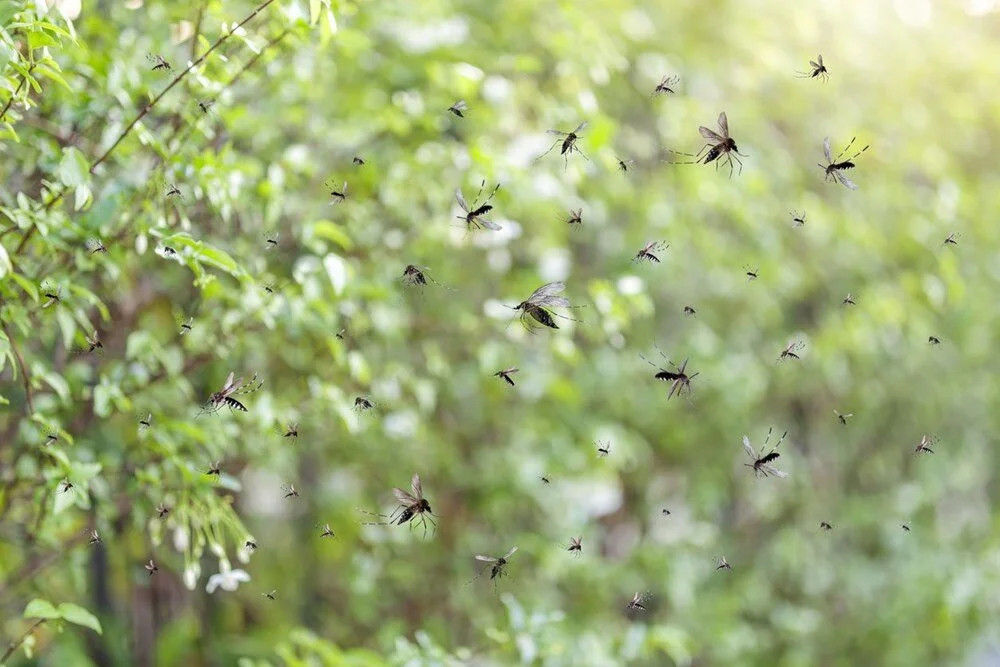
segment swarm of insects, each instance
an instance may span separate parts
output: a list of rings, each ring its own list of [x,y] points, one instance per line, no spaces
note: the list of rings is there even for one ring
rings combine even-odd
[[[490,580],[494,581],[496,587],[497,580],[503,577],[506,573],[510,557],[517,551],[517,547],[513,546],[504,556],[496,557],[481,555],[476,555],[475,560],[487,563],[492,563],[492,566],[488,565],[478,574],[476,578],[480,577],[488,568],[490,571]]]
[[[402,525],[410,522],[410,528],[418,524],[423,527],[424,537],[426,537],[428,521],[431,525],[433,533],[436,529],[436,522],[429,502],[422,496],[422,487],[419,474],[414,474],[411,480],[411,492],[409,493],[399,488],[393,488],[392,493],[400,504],[394,512],[388,516],[382,515],[375,515],[388,520],[388,524]],[[364,524],[367,525],[384,525],[386,522]]]
[[[631,601],[628,602],[626,606],[626,611],[631,612],[643,612],[647,611],[647,607],[645,605],[649,599],[649,595],[646,593],[636,592]]]
[[[90,254],[101,253],[107,253],[107,248],[99,238],[91,238],[86,241],[85,246]]]
[[[161,519],[167,516],[170,512],[170,508],[165,506],[161,501],[157,506],[156,511],[159,519]]]
[[[670,390],[668,394],[668,401],[675,395],[681,396],[686,390],[689,395],[691,391],[691,380],[701,373],[694,373],[690,375],[686,373],[687,359],[679,366],[670,361],[660,349],[655,347],[671,369],[659,367],[641,354],[639,356],[650,365],[658,370],[653,377],[661,381],[670,383]]]
[[[570,226],[574,225],[578,226],[582,224],[582,208],[578,209],[569,209],[569,217],[566,221]]]
[[[579,557],[582,553],[582,535],[577,537],[571,537],[566,549],[576,557]]]
[[[559,295],[565,288],[565,283],[560,281],[546,284],[538,288],[525,300],[514,307],[507,307],[520,312],[519,319],[524,327],[530,332],[534,332],[538,327],[537,322],[543,326],[555,329],[559,328],[552,317],[554,316],[573,321],[579,320],[554,313],[551,309],[556,307],[565,308],[571,307],[568,298]]]
[[[849,418],[853,416],[853,413],[843,414],[836,410],[834,410],[838,420],[841,425],[846,426]]]
[[[511,386],[515,386],[515,383],[511,376],[519,371],[519,369],[515,367],[514,367],[498,371],[493,374],[494,377],[498,377],[502,379]]]
[[[375,404],[367,398],[358,396],[360,397],[356,397],[354,405],[354,410],[359,413],[369,411],[375,408]]]
[[[666,94],[674,94],[675,92],[674,88],[680,80],[679,76],[664,75],[659,82],[650,97]]]
[[[779,353],[778,362],[790,359],[799,360],[800,358],[799,353],[806,345],[800,341],[791,342]]]
[[[828,531],[832,530],[833,526],[829,523],[825,521],[821,521],[820,524],[820,528],[826,531]]]
[[[866,145],[860,150],[848,158],[842,159],[845,154],[849,151],[856,138],[855,136],[840,154],[834,159],[831,153],[829,137],[824,138],[824,154],[827,161],[827,165],[817,164],[824,170],[825,174],[824,180],[839,183],[851,190],[856,190],[858,187],[844,172],[855,167],[854,160],[868,149],[870,145]]]
[[[675,151],[671,152],[693,158],[693,160],[676,162],[673,164],[707,164],[715,162],[717,169],[720,164],[728,164],[731,178],[734,168],[734,160],[739,166],[739,173],[741,173],[743,164],[739,157],[747,157],[739,152],[735,140],[730,136],[727,116],[725,112],[721,112],[717,121],[719,133],[705,126],[699,126],[699,134],[708,141],[697,154],[682,153]]]
[[[464,113],[467,109],[467,103],[463,100],[459,100],[449,107],[447,111],[460,118],[464,118]]]
[[[716,570],[727,570],[731,572],[732,568],[726,559],[724,555],[716,559]]]
[[[455,217],[465,221],[467,231],[478,229],[501,230],[500,225],[483,217],[493,209],[490,202],[500,187],[499,182],[485,200],[480,203],[479,199],[485,186],[485,180],[483,180],[480,189],[471,205],[467,203],[460,189],[456,189],[455,194],[456,201],[464,214]]]
[[[148,576],[152,576],[154,573],[158,572],[158,568],[151,558],[144,568],[148,571]]]
[[[634,263],[650,262],[653,263],[660,263],[661,261],[657,254],[664,252],[669,248],[669,243],[662,241],[650,241],[642,248],[637,252],[633,259]]]
[[[169,62],[167,61],[160,54],[147,53],[146,58],[152,65],[152,71],[164,70],[169,72],[172,68]]]
[[[744,449],[751,462],[743,464],[752,469],[756,477],[764,477],[773,476],[781,478],[785,478],[789,475],[771,465],[780,455],[777,451],[777,447],[781,444],[787,435],[787,431],[783,433],[779,440],[770,450],[766,451],[768,443],[773,430],[769,428],[767,436],[759,454],[754,449],[751,444],[748,436],[744,435],[742,441]]]
[[[595,444],[597,445],[597,449],[598,457],[603,458],[609,456],[611,449],[611,441],[597,441]]]
[[[635,159],[624,159],[616,156],[617,169],[623,173],[627,173],[630,167],[635,164]]]
[[[580,154],[585,159],[589,161],[589,159],[578,146],[578,141],[583,130],[587,127],[588,123],[585,121],[579,124],[572,132],[565,132],[553,129],[547,130],[547,133],[559,137],[553,143],[547,151],[535,159],[536,162],[540,160],[553,150],[556,146],[560,146],[560,154],[564,159],[564,171],[568,166],[568,160],[570,155],[575,152]]]
[[[233,410],[247,412],[247,407],[233,396],[252,393],[260,389],[263,384],[263,380],[258,381],[256,373],[245,386],[243,378],[234,379],[235,373],[231,372],[228,376],[226,381],[221,389],[211,395],[203,412],[216,412],[225,406]]]
[[[806,211],[801,212],[801,213],[793,210],[789,212],[793,222],[793,226],[797,227],[802,226],[806,223]]]
[[[348,184],[345,180],[339,190],[331,178],[324,185],[329,190],[329,194],[331,198],[329,205],[335,205],[344,202],[346,199],[348,191]]]
[[[825,82],[829,77],[828,69],[824,66],[822,54],[817,56],[817,61],[809,60],[810,72],[796,72],[796,76],[800,78],[820,78]]]
[[[930,446],[937,443],[938,439],[925,434],[922,436],[913,453],[914,455],[929,454],[933,454],[934,450]]]

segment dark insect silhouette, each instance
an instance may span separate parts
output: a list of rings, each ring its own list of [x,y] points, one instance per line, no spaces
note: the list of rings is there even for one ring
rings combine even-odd
[[[511,376],[519,371],[519,368],[514,367],[503,370],[498,371],[492,376],[501,378],[511,386],[515,386],[515,383]]]
[[[842,305],[849,305],[851,306],[856,305],[856,296],[852,293],[849,292],[842,302]]]
[[[664,507],[661,511],[661,514],[664,516],[669,516],[671,515],[671,511],[669,509],[665,508]]]
[[[170,512],[170,508],[166,507],[161,501],[157,506],[156,511],[159,519],[161,519],[167,516]]]
[[[660,263],[661,261],[657,254],[664,252],[669,248],[669,244],[664,241],[650,241],[641,249],[637,252],[633,259],[634,263],[650,262],[653,263]]]
[[[65,479],[60,482],[60,487],[59,493],[65,493],[74,488],[74,485],[67,479]]]
[[[358,396],[355,400],[354,407],[355,412],[364,412],[369,411],[375,408],[375,404],[367,398]]]
[[[205,475],[209,476],[213,476],[218,479],[221,475],[220,461],[210,463],[207,472],[206,470]]]
[[[569,544],[566,549],[576,557],[579,557],[582,553],[582,535],[577,537],[571,537]]]
[[[658,371],[654,376],[655,379],[670,383],[670,390],[668,394],[668,401],[675,395],[681,396],[686,390],[689,395],[691,391],[691,380],[701,373],[694,373],[690,375],[686,374],[687,359],[678,367],[656,346],[657,350],[666,362],[670,369],[659,367],[641,354],[639,356]]]
[[[863,148],[848,158],[842,159],[845,154],[849,151],[856,138],[855,136],[840,154],[834,159],[831,153],[829,137],[824,138],[824,154],[827,161],[827,165],[817,164],[824,170],[825,174],[824,180],[837,182],[851,190],[856,190],[858,187],[844,172],[856,166],[854,160],[868,149],[869,145],[864,146]]]
[[[688,305],[689,306],[684,306],[683,311],[684,315],[692,316],[696,314],[696,311],[692,306]]]
[[[755,280],[759,277],[759,268],[751,268],[747,265],[744,265],[744,271],[748,282]]]
[[[352,160],[352,163],[356,166],[361,166],[365,165],[365,161],[362,157],[358,156],[354,156]]]
[[[99,535],[97,530],[90,530],[89,543],[90,545],[97,544],[103,542]]]
[[[946,237],[942,243],[942,245],[957,245],[957,238],[960,237],[960,233],[956,232],[953,232]]]
[[[731,571],[732,567],[731,566],[726,559],[724,555],[716,559],[716,563],[717,565],[716,570],[720,570],[722,569]]]
[[[57,287],[48,281],[43,281],[41,288],[46,301],[40,306],[44,309],[49,307],[61,301],[62,286]]]
[[[806,212],[804,211],[800,213],[793,210],[789,212],[790,215],[793,221],[793,226],[803,226],[806,222]]]
[[[191,332],[193,328],[193,317],[191,317],[186,320],[181,320],[179,324],[179,335],[183,335],[187,334]]]
[[[245,542],[244,547],[248,552],[252,552],[258,550],[258,545],[256,541],[248,538]]]
[[[922,435],[920,440],[913,453],[914,455],[929,454],[933,454],[934,450],[930,446],[937,443],[937,439],[927,435]]]
[[[182,196],[181,190],[174,184],[167,184],[165,190],[165,197]]]
[[[464,118],[464,113],[467,109],[467,103],[463,100],[459,100],[449,107],[447,111],[460,118]]]
[[[101,253],[107,253],[107,248],[99,238],[92,238],[87,240],[85,245],[90,254]]]
[[[298,438],[298,423],[289,423],[285,428],[282,437],[285,438]]]
[[[904,531],[908,532],[912,531],[909,525],[909,522],[906,523],[902,524],[901,523],[901,527]]]
[[[644,612],[648,610],[645,604],[649,600],[649,595],[645,593],[636,592],[631,601],[626,604],[626,611],[631,612]]]
[[[501,230],[500,225],[483,217],[494,208],[490,203],[500,186],[499,182],[486,199],[480,203],[479,199],[485,186],[485,180],[483,180],[480,189],[471,205],[467,204],[460,189],[456,189],[455,196],[457,202],[464,214],[455,217],[465,221],[467,230],[480,229]]]
[[[197,104],[202,113],[206,115],[210,113],[211,108],[215,105],[215,100],[198,100]]]
[[[765,442],[759,454],[753,449],[748,436],[744,435],[742,441],[744,450],[752,462],[743,464],[752,469],[756,477],[764,477],[773,476],[781,478],[787,478],[788,474],[773,467],[771,463],[781,456],[776,450],[783,441],[787,435],[787,430],[778,441],[769,451],[765,451],[772,433],[772,429],[769,429]]]
[[[497,580],[503,577],[506,573],[510,557],[517,551],[517,547],[513,546],[504,556],[494,557],[483,555],[476,555],[475,560],[492,564],[491,566],[487,566],[478,574],[476,578],[480,577],[488,568],[490,571],[490,580],[493,580],[495,585]]]
[[[422,289],[432,283],[446,289],[453,289],[435,281],[427,272],[430,270],[426,267],[419,267],[415,265],[407,265],[401,277],[401,280],[404,286]]]
[[[172,257],[176,256],[177,252],[175,248],[168,246],[163,246],[158,249],[158,252],[164,256],[168,257]]]
[[[935,346],[939,345],[943,342],[940,339],[934,336],[929,336],[928,339],[928,343]]]
[[[168,71],[172,69],[171,64],[158,54],[148,53],[145,58],[152,64],[152,71],[156,71],[161,70]]]
[[[779,362],[790,359],[799,360],[801,358],[798,353],[805,347],[805,344],[800,341],[791,342],[781,351],[777,360]]]
[[[843,414],[836,410],[834,410],[838,420],[841,425],[846,426],[847,424],[847,420],[853,416],[853,413]]]
[[[543,483],[546,484],[550,484],[551,482],[551,480],[546,476],[541,476],[540,478]]]
[[[265,250],[270,250],[278,247],[279,243],[279,232],[272,233],[265,234]]]
[[[252,393],[260,389],[263,384],[263,380],[258,381],[256,373],[245,386],[242,377],[234,380],[235,375],[232,371],[228,376],[222,388],[210,396],[207,407],[203,412],[215,412],[224,407],[244,412],[248,411],[245,405],[232,396]]]
[[[99,333],[95,330],[92,335],[85,335],[86,345],[76,348],[76,352],[80,354],[93,354],[95,353],[100,356],[104,354],[104,347],[99,337]]]
[[[138,424],[139,426],[139,430],[145,430],[151,428],[152,421],[152,417],[151,413],[147,413],[146,417],[140,416]]]
[[[548,134],[560,137],[556,139],[547,151],[535,159],[536,162],[540,160],[553,150],[556,146],[560,146],[560,153],[564,158],[564,169],[568,167],[568,159],[571,154],[576,152],[589,161],[589,159],[578,146],[578,141],[583,130],[587,127],[588,123],[584,121],[577,126],[572,132],[564,132],[552,129],[546,131]]]
[[[635,159],[623,159],[619,157],[616,157],[616,161],[618,170],[624,173],[627,173],[630,167],[635,164]]]
[[[554,313],[551,309],[556,307],[565,308],[571,307],[568,298],[557,295],[565,289],[565,283],[560,281],[546,284],[538,288],[525,300],[514,307],[507,307],[520,312],[519,318],[522,324],[529,332],[533,332],[538,328],[538,324],[553,329],[559,329],[552,316],[573,321],[579,320]]]
[[[730,136],[727,116],[725,112],[721,112],[717,121],[719,133],[705,126],[699,126],[699,134],[708,141],[697,154],[682,153],[675,151],[670,151],[679,155],[684,155],[695,159],[689,161],[675,162],[673,164],[707,164],[715,162],[717,169],[720,164],[728,164],[731,178],[734,169],[733,160],[739,165],[739,173],[741,173],[743,164],[739,157],[747,157],[739,152],[735,140]]]
[[[598,457],[603,458],[609,456],[611,449],[611,445],[610,441],[597,441],[595,444],[597,445],[597,449]]]
[[[158,572],[158,568],[151,558],[144,568],[148,571],[148,576],[152,576],[154,573]]]
[[[55,434],[48,434],[44,443],[43,442],[43,446],[52,445],[58,442],[58,436]]]
[[[576,210],[572,209],[569,210],[569,217],[566,222],[571,225],[582,225],[582,208]]]
[[[392,493],[400,504],[394,512],[388,516],[382,515],[374,515],[388,519],[388,524],[402,525],[410,522],[410,528],[417,524],[422,525],[424,538],[426,537],[428,521],[432,527],[432,531],[436,531],[436,523],[434,519],[430,504],[422,495],[422,487],[419,474],[414,474],[411,480],[411,494],[399,488],[393,488]],[[368,523],[364,525],[384,525],[385,521],[380,523]]]
[[[329,191],[329,194],[332,198],[329,205],[333,205],[341,203],[345,201],[348,193],[348,184],[345,180],[339,190],[331,179],[324,184]]]
[[[331,528],[329,522],[320,526],[316,526],[322,528],[321,534],[321,538],[324,537],[331,537],[331,538],[335,537],[334,531]]]
[[[345,340],[346,328],[343,328],[337,332],[336,337],[337,339],[341,340]]]
[[[264,593],[261,595],[269,600],[274,601],[276,598],[276,589],[269,592]]]
[[[679,76],[664,75],[654,90],[650,97],[665,94],[674,94],[675,92],[673,88],[680,80]]]
[[[829,76],[828,70],[824,65],[822,56],[821,54],[817,56],[817,61],[809,60],[810,72],[797,72],[796,75],[800,78],[820,78],[824,81],[828,80]]]
[[[826,530],[824,531],[829,531],[833,528],[831,524],[825,521],[821,521],[820,524],[821,529]]]
[[[292,483],[291,484],[283,485],[281,488],[285,499],[292,497],[299,498],[299,494]]]

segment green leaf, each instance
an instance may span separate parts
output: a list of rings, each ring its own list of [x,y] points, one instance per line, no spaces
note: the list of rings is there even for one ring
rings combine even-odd
[[[28,33],[28,44],[30,49],[35,49],[47,46],[58,46],[60,42],[48,34],[42,31],[33,31]]]
[[[25,618],[36,618],[55,619],[61,617],[59,611],[49,602],[43,599],[36,598],[30,601],[26,607],[23,616]]]
[[[189,235],[181,233],[164,238],[164,244],[177,248],[178,246],[189,248],[194,256],[199,261],[223,270],[237,277],[242,276],[244,272],[230,255],[221,250],[201,241],[193,239]]]
[[[90,628],[97,632],[98,634],[102,634],[102,629],[99,620],[89,611],[75,604],[69,603],[63,603],[59,605],[58,611],[63,619],[71,623]]]
[[[3,245],[0,245],[0,278],[2,278],[9,272],[13,270],[13,268],[6,250]]]
[[[327,220],[321,220],[314,223],[311,228],[313,236],[326,239],[340,245],[342,249],[349,251],[353,246],[351,239],[341,226]]]
[[[310,0],[310,26],[316,23],[320,15],[321,7],[321,0]]]
[[[64,185],[74,188],[87,185],[89,181],[89,163],[86,158],[80,151],[73,147],[63,148],[63,157],[57,169],[57,176]]]

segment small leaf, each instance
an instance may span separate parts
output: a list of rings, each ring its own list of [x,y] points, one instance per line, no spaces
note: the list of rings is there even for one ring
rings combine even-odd
[[[60,613],[51,603],[43,599],[36,598],[30,601],[26,607],[23,616],[25,618],[38,618],[51,619],[60,618]]]
[[[75,604],[69,603],[63,603],[59,605],[58,610],[62,618],[67,621],[75,624],[91,628],[99,634],[102,634],[102,629],[99,620],[89,611]]]
[[[316,237],[323,238],[338,244],[346,251],[352,250],[353,244],[350,238],[343,228],[336,224],[327,220],[321,220],[314,223],[311,227],[312,234]]]
[[[57,169],[57,175],[62,183],[68,187],[77,188],[81,186],[85,186],[89,181],[89,163],[83,154],[77,148],[70,147],[63,150],[63,157]]]
[[[3,278],[8,272],[12,271],[12,266],[7,252],[3,245],[0,245],[0,278]]]

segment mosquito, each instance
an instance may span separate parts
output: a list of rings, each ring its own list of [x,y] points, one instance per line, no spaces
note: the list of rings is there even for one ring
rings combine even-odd
[[[750,268],[747,264],[744,267],[745,274],[747,277],[747,282],[753,281],[759,278],[759,268]]]
[[[664,75],[659,82],[651,95],[651,97],[657,96],[663,94],[675,94],[673,87],[679,83],[681,77],[674,75],[675,76]]]
[[[460,118],[464,118],[464,114],[463,112],[467,110],[467,103],[463,100],[459,100],[449,107],[447,111]]]
[[[258,545],[256,541],[251,539],[247,539],[244,545],[244,549],[249,552],[257,551]]]
[[[146,58],[153,66],[151,71],[164,70],[169,72],[172,68],[169,62],[167,61],[159,54],[147,53]]]
[[[329,204],[330,206],[341,203],[345,201],[348,193],[348,184],[345,180],[339,191],[331,179],[324,184],[330,191],[329,193],[332,198]]]
[[[286,485],[282,485],[281,489],[284,493],[284,498],[286,499],[292,497],[299,498],[299,492],[295,488],[293,484],[288,484]]]
[[[270,250],[278,247],[279,243],[279,232],[271,233],[265,235],[265,250]]]
[[[764,453],[772,433],[772,429],[770,427],[764,444],[759,455],[754,449],[751,444],[748,436],[744,435],[742,440],[744,449],[747,454],[751,459],[751,463],[745,463],[744,466],[752,468],[755,476],[760,477],[775,476],[781,478],[787,478],[788,474],[773,467],[771,463],[781,456],[776,450],[787,435],[787,431],[783,433],[779,440],[770,450]]]
[[[419,474],[414,474],[411,480],[411,494],[397,487],[391,491],[400,505],[389,516],[375,515],[388,519],[388,524],[402,525],[409,522],[411,527],[417,524],[422,525],[425,538],[427,531],[427,522],[431,523],[432,531],[436,531],[436,522],[430,504],[422,495],[422,487]],[[382,523],[370,523],[364,525],[382,525]]]
[[[209,100],[198,100],[197,104],[202,113],[206,115],[210,113],[211,108],[216,104],[215,100]]]
[[[550,484],[551,482],[550,478],[546,476],[541,476],[540,479],[544,484]]]
[[[210,412],[216,412],[224,406],[240,411],[247,412],[246,406],[232,396],[236,395],[248,394],[259,390],[263,384],[263,380],[257,381],[256,373],[245,386],[242,377],[234,380],[235,373],[231,372],[228,376],[223,388],[210,396],[208,403]]]
[[[483,180],[479,191],[471,206],[465,200],[460,189],[456,189],[455,198],[464,215],[455,216],[460,220],[464,220],[468,231],[485,228],[492,230],[501,230],[500,225],[483,217],[494,208],[490,203],[500,186],[499,182],[486,199],[480,203],[479,199],[485,186],[485,180]]]
[[[107,253],[108,249],[99,238],[91,238],[86,241],[85,246],[91,255],[97,253]]]
[[[946,237],[942,243],[942,245],[957,245],[957,238],[960,237],[960,233],[956,232],[953,232]]]
[[[219,479],[221,474],[220,460],[215,462],[211,462],[205,475],[209,476],[213,476]]]
[[[91,545],[100,543],[103,541],[99,535],[97,530],[90,530],[89,543]]]
[[[943,342],[940,339],[932,335],[928,337],[928,343],[935,346],[939,345]]]
[[[177,252],[175,248],[168,246],[163,246],[159,249],[162,255],[172,257],[177,255]]]
[[[736,142],[729,134],[728,120],[725,112],[721,112],[717,121],[719,133],[705,126],[699,126],[699,134],[708,141],[696,155],[671,151],[681,155],[696,158],[690,161],[677,162],[674,164],[708,164],[716,161],[716,169],[721,164],[727,164],[730,168],[730,179],[733,172],[733,161],[735,160],[739,166],[739,173],[741,173],[743,164],[739,158],[748,156],[739,152]]]
[[[419,267],[415,265],[407,265],[402,275],[401,280],[405,286],[421,289],[427,286],[429,282],[447,289],[453,289],[438,282],[428,275],[428,267]]]
[[[914,455],[927,454],[933,454],[934,450],[930,446],[937,443],[937,439],[927,435],[922,435],[920,440],[913,453]]]
[[[487,566],[490,570],[490,580],[494,581],[496,587],[496,580],[503,577],[506,573],[510,557],[517,551],[517,547],[513,546],[504,556],[498,557],[494,557],[482,555],[476,555],[475,559],[482,562],[488,563],[492,563],[492,566]],[[486,571],[485,567],[476,578],[482,575]]]
[[[569,543],[569,544],[565,549],[574,555],[574,557],[579,557],[582,553],[582,535],[577,537],[571,537]]]
[[[655,379],[671,383],[668,399],[672,398],[675,394],[679,396],[686,390],[689,395],[691,391],[691,380],[701,373],[696,373],[689,375],[686,373],[687,359],[678,367],[656,346],[657,350],[672,370],[658,366],[645,357],[641,353],[639,356],[658,371],[654,376]]]
[[[546,284],[538,288],[525,300],[514,307],[506,306],[516,311],[521,311],[519,318],[522,324],[528,331],[533,333],[538,327],[532,320],[539,323],[543,326],[555,329],[560,328],[553,319],[553,315],[572,321],[580,321],[575,319],[552,312],[551,308],[560,307],[571,308],[568,298],[557,295],[566,288],[565,283],[560,281]]]
[[[796,75],[800,78],[821,78],[825,83],[829,78],[829,73],[823,62],[823,58],[821,54],[817,56],[817,61],[810,60],[809,63],[811,70],[810,72],[796,72]]]
[[[174,184],[167,184],[165,190],[165,197],[168,198],[175,196],[182,196],[181,190]]]
[[[802,226],[806,223],[806,214],[805,210],[800,213],[793,210],[789,212],[793,222],[793,226],[797,227]]]
[[[139,430],[145,430],[151,428],[152,418],[151,412],[147,414],[144,418],[140,416],[139,421]]]
[[[669,516],[671,515],[671,511],[669,509],[665,508],[664,507],[661,511],[661,514],[664,516]]]
[[[647,607],[645,605],[649,598],[648,594],[644,593],[636,592],[631,601],[626,604],[626,611],[633,612],[643,612],[647,611]]]
[[[157,506],[156,511],[159,519],[161,519],[167,516],[170,512],[170,508],[165,506],[161,501]]]
[[[696,314],[696,311],[692,306],[688,305],[683,307],[683,312],[685,315],[692,316]]]
[[[732,570],[732,566],[728,562],[725,557],[726,556],[722,556],[715,559],[717,564],[716,570],[724,569],[730,571]]]
[[[331,538],[335,537],[334,531],[331,528],[329,523],[325,523],[322,527],[321,537],[331,537]]]
[[[276,593],[277,593],[276,589],[269,592],[264,593],[261,595],[269,600],[274,601],[276,598]]]
[[[840,424],[847,427],[847,420],[853,416],[853,413],[842,414],[835,409],[834,411]]]
[[[909,522],[906,523],[902,524],[901,523],[901,527],[904,531],[908,532],[912,531],[909,525]]]
[[[560,153],[564,158],[564,169],[568,167],[568,158],[575,151],[589,161],[589,159],[578,146],[577,143],[583,130],[587,127],[588,123],[585,121],[579,124],[574,130],[568,133],[553,129],[547,130],[548,134],[560,137],[556,139],[547,151],[535,159],[536,162],[540,160],[553,150],[556,146],[560,146]]]
[[[298,423],[296,422],[294,423],[290,423],[286,426],[282,435],[283,438],[298,438]]]
[[[623,173],[627,173],[630,167],[637,162],[633,159],[623,159],[616,156],[617,167],[619,171]]]
[[[598,441],[594,444],[597,444],[597,449],[598,457],[603,458],[609,456],[611,448],[611,441]]]
[[[103,343],[100,341],[99,334],[95,329],[92,335],[85,335],[86,346],[79,347],[76,351],[82,354],[88,354],[95,353],[99,355],[103,355],[104,349]]]
[[[74,485],[67,479],[65,479],[60,482],[61,489],[60,487],[59,493],[65,493],[74,488]]]
[[[570,225],[582,225],[582,208],[576,210],[572,209],[569,210],[569,217],[566,222]]]
[[[151,576],[159,570],[155,563],[151,558],[144,568],[148,571],[148,576],[152,577]]]
[[[353,165],[357,166],[361,166],[365,165],[365,161],[362,157],[358,156],[354,156],[352,160]]]
[[[375,408],[375,404],[367,398],[358,396],[355,400],[354,407],[355,412],[364,412],[369,411]]]
[[[61,301],[62,286],[57,287],[53,286],[51,282],[46,281],[42,283],[43,296],[48,300],[41,305],[43,309],[47,308]]]
[[[182,320],[179,325],[179,335],[184,335],[191,332],[193,327],[193,316],[184,321]]]
[[[650,241],[641,249],[637,252],[632,261],[635,263],[649,262],[654,263],[660,263],[661,259],[655,254],[664,252],[669,248],[669,244],[664,241]]]
[[[511,376],[519,371],[519,369],[515,367],[514,367],[498,371],[493,374],[494,377],[498,377],[502,379],[506,382],[511,386],[515,386],[515,383]]]
[[[847,305],[851,306],[856,305],[856,296],[852,293],[849,292],[846,297],[842,301],[842,305]]]
[[[868,149],[870,145],[866,145],[860,150],[849,158],[845,159],[841,159],[850,149],[856,138],[855,136],[840,154],[834,159],[831,155],[829,136],[824,139],[824,154],[827,161],[826,165],[818,164],[825,172],[824,180],[836,182],[841,184],[851,190],[856,190],[858,187],[844,172],[856,166],[854,160]]]
[[[44,443],[43,442],[43,446],[51,445],[58,442],[58,436],[55,434],[48,434]]]
[[[798,353],[805,347],[805,344],[800,341],[792,341],[779,353],[778,362],[779,362],[789,359],[800,360],[801,358]]]
[[[336,337],[338,339],[343,341],[345,338],[346,328],[343,328],[337,332]]]
[[[828,531],[832,530],[833,526],[829,523],[825,521],[821,521],[820,524],[820,528],[826,531]]]

